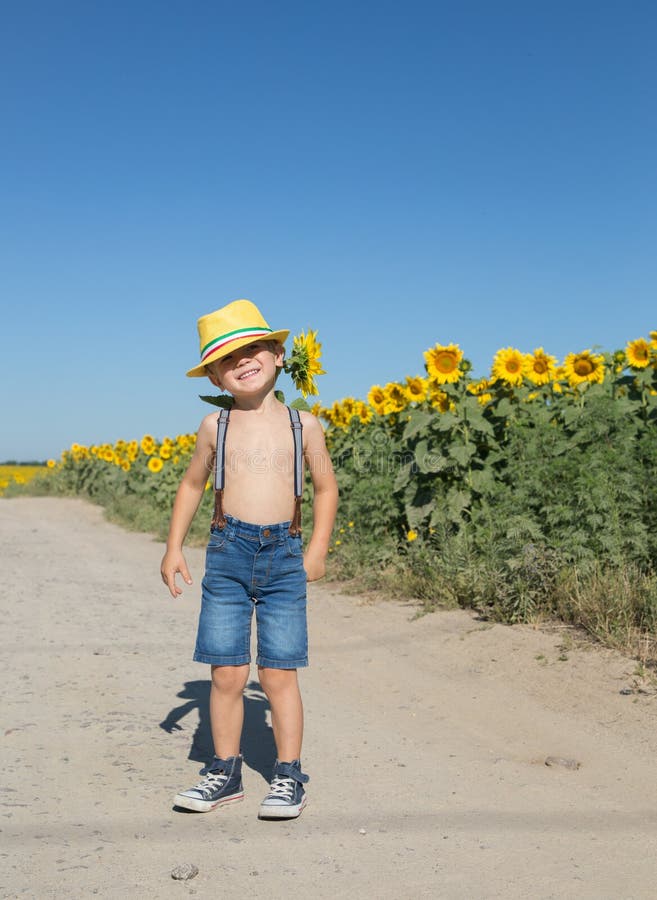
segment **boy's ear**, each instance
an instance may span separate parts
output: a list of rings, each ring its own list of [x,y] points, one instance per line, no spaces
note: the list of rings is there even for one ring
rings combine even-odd
[[[213,373],[206,369],[207,376],[213,385],[217,387],[222,391],[224,390],[222,385],[217,377]]]
[[[285,357],[285,348],[282,343],[278,343],[276,348],[275,355],[275,362],[276,366],[281,367],[284,365]]]

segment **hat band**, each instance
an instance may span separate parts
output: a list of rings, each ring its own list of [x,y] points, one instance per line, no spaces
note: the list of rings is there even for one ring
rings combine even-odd
[[[214,339],[203,347],[201,351],[201,364],[209,356],[226,345],[236,340],[248,337],[261,337],[272,333],[272,329],[260,327],[253,327],[251,328],[244,328],[229,332]]]

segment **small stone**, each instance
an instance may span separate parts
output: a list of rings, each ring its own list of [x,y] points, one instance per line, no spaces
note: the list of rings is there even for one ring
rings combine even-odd
[[[572,770],[576,770],[580,768],[581,764],[580,762],[574,759],[554,756],[550,756],[545,759],[545,765],[550,767],[555,766],[560,766]]]
[[[360,828],[359,830],[359,834],[363,835],[367,833],[366,829],[364,828]]]
[[[196,865],[190,863],[186,863],[176,866],[171,872],[171,877],[176,880],[189,880],[195,877],[200,872]]]

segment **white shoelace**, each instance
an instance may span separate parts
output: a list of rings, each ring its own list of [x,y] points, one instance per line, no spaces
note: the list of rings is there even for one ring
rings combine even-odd
[[[295,781],[293,778],[276,775],[272,780],[270,787],[269,796],[272,797],[280,797],[286,799],[291,799],[294,793]]]
[[[228,778],[227,774],[223,772],[209,772],[201,782],[195,786],[192,790],[196,791],[203,795],[211,793],[218,788],[221,788]]]

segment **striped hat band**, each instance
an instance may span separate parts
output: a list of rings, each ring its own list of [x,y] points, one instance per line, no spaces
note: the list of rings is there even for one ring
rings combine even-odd
[[[239,339],[263,337],[272,333],[272,328],[253,327],[249,328],[241,328],[215,338],[202,348],[201,353],[201,363],[204,363],[207,358],[221,348]]]

